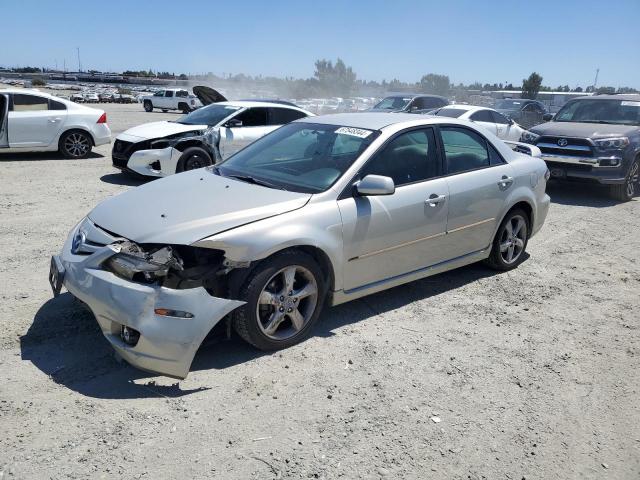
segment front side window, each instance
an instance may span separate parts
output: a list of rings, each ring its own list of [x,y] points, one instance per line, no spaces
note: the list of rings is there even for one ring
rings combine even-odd
[[[640,125],[640,101],[635,101],[608,99],[582,99],[568,102],[554,117],[554,121],[561,122],[574,122],[635,125]]]
[[[444,100],[436,97],[418,97],[414,103],[415,106],[420,109],[433,109],[445,106],[448,103]]]
[[[13,111],[40,111],[49,109],[49,103],[47,98],[42,97],[34,95],[18,94],[13,94]]]
[[[493,111],[494,112],[491,112],[493,119],[494,123],[508,125],[512,122],[503,115],[497,112]]]
[[[242,127],[249,127],[266,126],[268,123],[268,108],[250,108],[233,117],[238,120],[242,121]]]
[[[392,178],[396,186],[400,186],[429,179],[438,176],[440,172],[439,164],[435,141],[435,136],[431,128],[414,130],[399,135],[392,140],[366,164],[360,174],[361,178],[370,174],[380,175]]]
[[[490,166],[490,159],[485,139],[478,134],[466,128],[454,127],[441,127],[440,129],[445,155],[448,173],[453,174],[485,167]]]
[[[309,193],[323,192],[336,182],[379,134],[377,131],[332,125],[295,122],[283,126],[271,133],[259,139],[218,165],[215,170],[222,176],[251,178],[254,182],[288,190]]]
[[[184,116],[177,120],[177,123],[189,125],[199,125],[216,126],[236,112],[240,107],[230,105],[210,104],[210,105],[200,108]]]
[[[154,94],[154,97],[163,97],[165,93],[164,91],[159,91]]]
[[[269,108],[269,125],[283,125],[289,123],[293,121],[307,116],[306,114],[297,110],[290,109],[284,108]]]
[[[487,110],[479,110],[471,115],[470,119],[474,121],[493,123],[493,117],[489,111]]]

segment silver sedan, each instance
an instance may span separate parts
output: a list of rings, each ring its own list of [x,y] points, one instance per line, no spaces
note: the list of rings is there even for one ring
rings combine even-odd
[[[271,350],[291,346],[310,335],[324,305],[335,305],[424,277],[480,261],[497,270],[515,269],[524,259],[528,241],[543,225],[550,202],[545,190],[548,171],[535,148],[518,145],[515,152],[495,136],[469,122],[455,119],[390,113],[360,113],[311,117],[293,122],[260,139],[218,165],[186,172],[141,186],[101,203],[71,231],[60,255],[51,260],[50,281],[56,295],[64,287],[91,308],[104,333],[119,355],[139,368],[183,379],[202,340],[225,317],[243,339],[261,349]]]

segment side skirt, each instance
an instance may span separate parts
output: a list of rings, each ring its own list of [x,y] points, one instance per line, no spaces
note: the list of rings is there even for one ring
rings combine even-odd
[[[459,257],[392,277],[365,285],[349,290],[342,290],[333,292],[331,304],[333,306],[337,305],[400,285],[451,270],[486,259],[490,255],[491,246]]]

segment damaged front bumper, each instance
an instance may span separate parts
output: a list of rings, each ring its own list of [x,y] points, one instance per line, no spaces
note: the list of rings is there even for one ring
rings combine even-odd
[[[144,176],[161,177],[167,176],[176,173],[177,162],[183,153],[170,146],[162,149],[156,149],[140,150],[133,153],[127,163],[127,169]]]
[[[218,322],[245,302],[214,297],[201,287],[186,289],[173,289],[160,286],[138,283],[121,278],[100,266],[119,251],[118,245],[107,245],[88,255],[76,255],[71,252],[75,228],[64,245],[62,253],[52,259],[50,279],[56,295],[56,281],[58,292],[62,285],[73,295],[88,305],[98,322],[105,337],[119,355],[132,365],[146,371],[177,378],[186,378],[195,354],[205,337]],[[188,312],[192,315],[188,318],[166,315],[167,311]],[[131,340],[130,331],[136,332],[136,344],[130,344]],[[156,311],[164,311],[164,315],[158,315]]]

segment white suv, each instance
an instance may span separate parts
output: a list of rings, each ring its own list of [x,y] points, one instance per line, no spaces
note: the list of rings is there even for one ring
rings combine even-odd
[[[157,92],[153,95],[142,97],[142,101],[145,111],[150,112],[155,108],[160,109],[164,112],[171,110],[179,110],[185,113],[188,113],[203,105],[196,96],[191,94],[187,90],[181,89],[165,89]]]
[[[89,155],[93,147],[111,143],[111,132],[107,124],[106,113],[102,110],[85,106],[35,90],[19,89],[1,89],[0,94],[0,153],[9,153],[37,151],[58,151],[67,158],[84,158]]]

